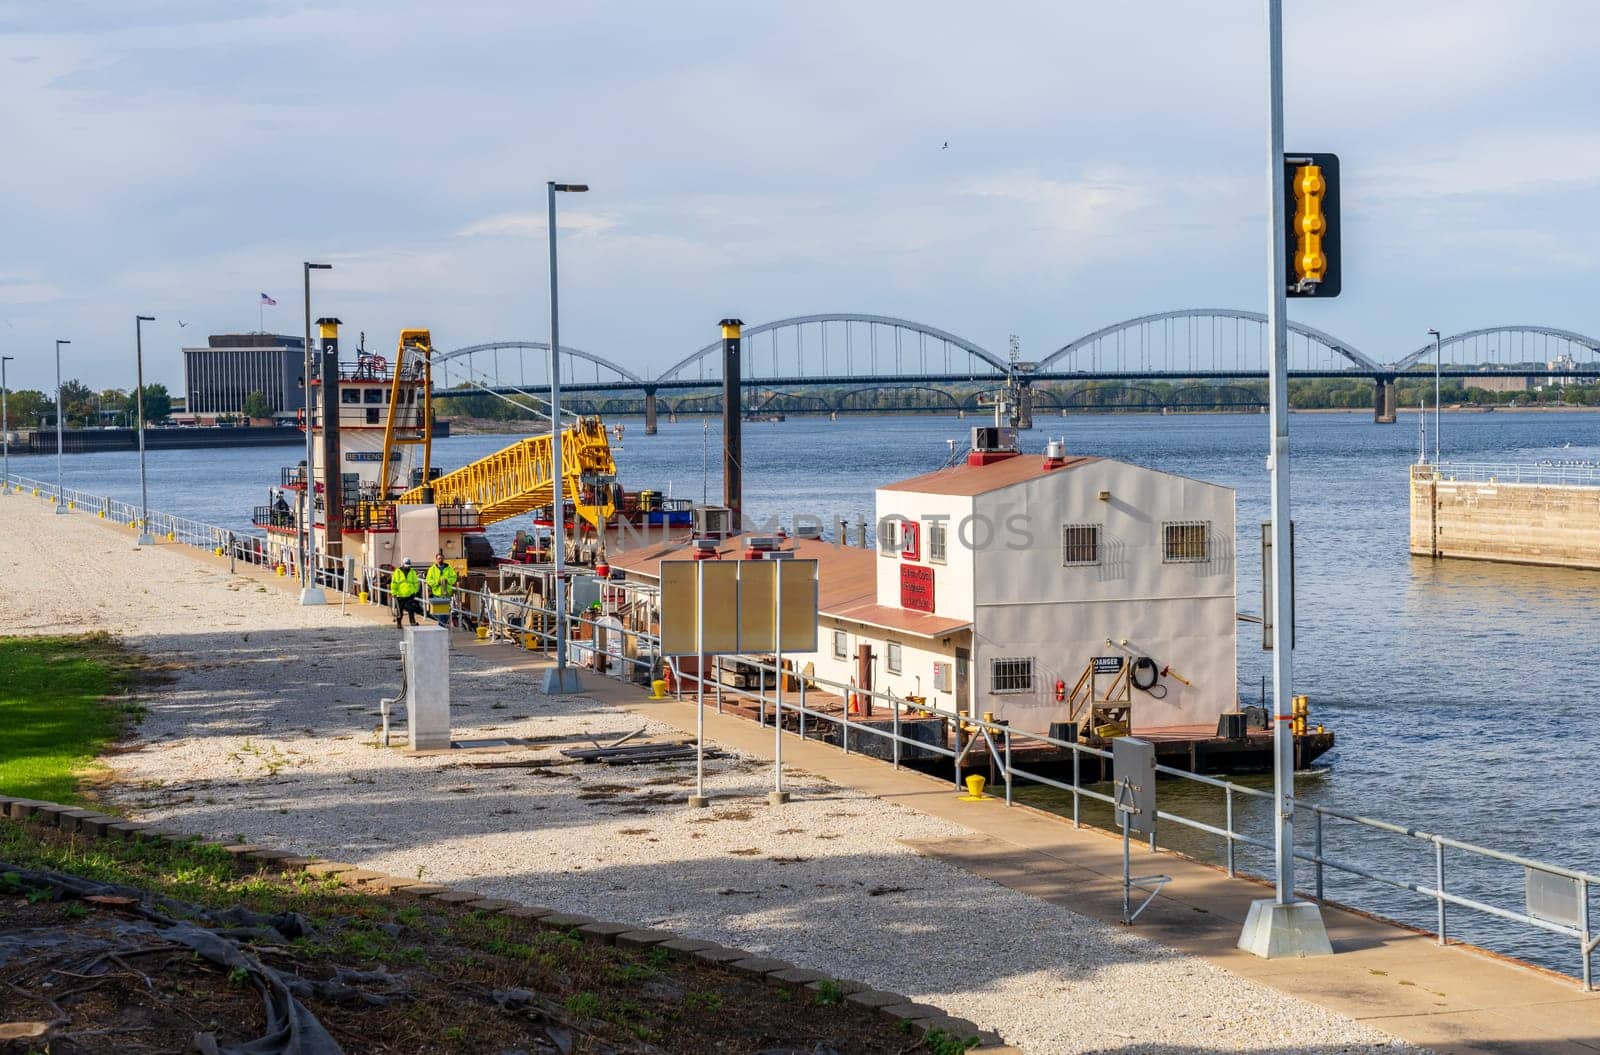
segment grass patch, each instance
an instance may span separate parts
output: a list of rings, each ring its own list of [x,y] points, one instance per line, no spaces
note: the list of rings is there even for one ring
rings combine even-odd
[[[0,820],[0,940],[47,931],[92,952],[102,947],[107,927],[134,911],[117,902],[56,901],[52,889],[32,888],[15,869],[51,869],[165,896],[163,913],[207,926],[205,910],[242,908],[298,923],[296,936],[244,939],[261,962],[311,984],[323,984],[345,972],[358,995],[303,994],[305,1005],[349,1053],[459,1055],[507,1051],[654,1052],[660,1055],[745,1055],[759,1051],[835,1051],[863,1055],[949,1055],[964,1050],[945,1037],[938,1048],[910,1038],[874,1012],[845,1003],[815,1005],[751,976],[658,949],[630,950],[591,944],[524,919],[456,905],[368,894],[327,878],[244,865],[216,846],[86,838],[54,827]],[[141,939],[136,948],[118,950],[127,968],[90,975],[79,970],[77,949],[0,963],[0,1021],[57,1021],[63,1051],[187,1051],[197,1028],[212,1030],[223,1045],[243,1043],[264,1031],[261,996],[248,975],[201,961],[187,949]],[[68,1038],[93,1035],[98,1046],[78,1049]],[[45,1040],[31,1050],[59,1050]]]
[[[137,670],[136,659],[108,634],[98,633],[74,636],[0,637],[0,729],[0,792],[60,803],[82,803],[78,785],[98,755],[119,736],[128,721],[140,718],[137,706],[114,699],[132,686]]]

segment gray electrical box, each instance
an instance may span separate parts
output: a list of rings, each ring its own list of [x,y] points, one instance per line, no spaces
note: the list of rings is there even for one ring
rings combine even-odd
[[[1127,736],[1113,739],[1113,775],[1119,812],[1126,813],[1129,830],[1148,834],[1154,832],[1156,823],[1155,760],[1154,746],[1150,742]]]

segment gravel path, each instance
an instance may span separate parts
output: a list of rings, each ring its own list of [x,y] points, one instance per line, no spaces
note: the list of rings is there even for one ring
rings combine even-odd
[[[174,681],[153,694],[134,750],[114,756],[118,802],[134,814],[200,833],[234,836],[572,911],[666,928],[781,956],[809,967],[906,993],[994,1029],[1030,1053],[1398,1050],[1405,1047],[1369,1027],[921,855],[897,841],[964,835],[955,825],[857,794],[809,773],[787,777],[796,801],[776,812],[764,806],[770,768],[737,756],[708,763],[711,810],[690,812],[681,802],[693,782],[693,764],[616,770],[568,763],[559,747],[646,727],[647,735],[672,735],[667,727],[580,697],[543,698],[528,675],[503,666],[509,650],[466,648],[453,654],[453,721],[457,738],[509,736],[539,740],[534,749],[413,759],[377,744],[377,700],[398,688],[397,636],[391,628],[331,608],[300,609],[287,594],[200,564],[169,546],[135,553],[130,537],[80,515],[55,519],[43,502],[0,497],[0,560],[50,588],[9,592],[0,634],[110,630],[169,669]]]

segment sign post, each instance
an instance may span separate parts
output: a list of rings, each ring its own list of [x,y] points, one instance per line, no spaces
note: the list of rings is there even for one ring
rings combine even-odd
[[[684,560],[660,562],[662,655],[695,655],[697,659],[697,792],[688,800],[691,807],[707,806],[703,777],[704,731],[704,667],[707,657],[771,653],[775,656],[776,686],[774,720],[775,777],[769,802],[776,805],[789,800],[782,781],[782,729],[783,653],[814,652],[817,647],[817,561],[787,558],[774,560]]]
[[[1169,875],[1150,875],[1134,877],[1131,872],[1131,833],[1136,830],[1149,835],[1152,853],[1155,849],[1157,814],[1155,786],[1155,755],[1153,743],[1124,735],[1113,741],[1113,773],[1115,788],[1114,803],[1122,834],[1122,923],[1129,926],[1171,880]],[[1136,888],[1148,893],[1137,908],[1132,907],[1132,891]]]

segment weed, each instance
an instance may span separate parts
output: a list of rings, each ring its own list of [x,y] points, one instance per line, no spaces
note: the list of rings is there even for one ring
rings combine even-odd
[[[924,1037],[923,1044],[930,1055],[960,1055],[977,1046],[980,1040],[976,1037],[960,1037],[935,1028],[928,1030]],[[909,1026],[909,1021],[902,1024]]]
[[[89,908],[81,902],[74,901],[67,904],[62,907],[62,915],[69,919],[82,919],[89,915]]]
[[[818,985],[813,1001],[817,1006],[830,1006],[842,1004],[846,996],[845,990],[838,982],[832,979],[824,979]]]
[[[598,1016],[601,1006],[600,998],[595,994],[587,991],[575,994],[567,999],[565,1006],[567,1010],[573,1014],[588,1017]]]
[[[723,1000],[719,993],[705,991],[691,991],[685,996],[684,1003],[685,1007],[691,1010],[715,1011],[721,1008]]]
[[[235,966],[228,974],[228,981],[231,985],[238,986],[242,986],[249,980],[250,974],[249,969],[243,966]]]

